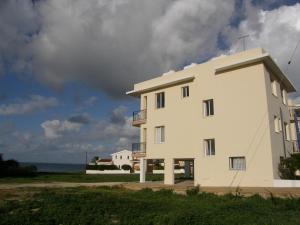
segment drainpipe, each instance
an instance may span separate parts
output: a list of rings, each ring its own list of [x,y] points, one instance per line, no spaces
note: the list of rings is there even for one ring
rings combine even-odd
[[[283,120],[283,116],[282,109],[280,106],[280,116],[281,120],[282,134],[283,147],[284,151],[284,155],[285,159],[287,157],[286,152],[285,136],[284,133],[285,135],[285,128]]]

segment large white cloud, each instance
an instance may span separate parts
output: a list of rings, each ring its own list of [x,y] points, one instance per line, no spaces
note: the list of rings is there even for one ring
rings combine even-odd
[[[295,84],[296,88],[300,89],[300,64],[298,63],[300,59],[300,45],[295,53],[292,63],[288,67],[288,62],[300,38],[300,3],[290,6],[282,6],[276,9],[270,11],[266,11],[255,8],[252,4],[246,4],[246,19],[242,21],[237,29],[230,29],[228,36],[231,44],[230,53],[240,51],[242,50],[242,43],[237,41],[237,36],[240,34],[248,34],[250,35],[246,42],[248,48],[258,47],[262,47],[273,56],[282,69]],[[299,96],[299,92],[293,96]]]

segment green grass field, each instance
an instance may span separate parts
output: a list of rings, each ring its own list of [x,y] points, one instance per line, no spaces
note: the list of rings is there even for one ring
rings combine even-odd
[[[98,188],[85,188],[49,189],[11,190],[4,193],[0,193],[0,225],[35,225],[39,224],[43,225],[66,224],[70,225],[81,224],[101,224],[156,225],[180,224],[181,225],[204,224],[228,225],[243,224],[255,224],[259,225],[266,224],[295,225],[300,224],[300,199],[278,199],[276,198],[264,199],[257,195],[247,198],[232,195],[218,196],[211,194],[203,193],[186,196],[172,193],[171,191],[165,190],[154,192],[149,189],[145,189],[140,191],[133,191],[117,188],[100,187]]]
[[[103,175],[87,175],[83,173],[38,173],[38,175],[34,177],[10,177],[0,178],[0,184],[17,183],[29,183],[52,182],[125,182],[138,181],[139,179],[139,174],[133,174],[111,175],[107,174]],[[147,178],[148,181],[154,181],[163,180],[163,175],[147,174],[146,178]]]

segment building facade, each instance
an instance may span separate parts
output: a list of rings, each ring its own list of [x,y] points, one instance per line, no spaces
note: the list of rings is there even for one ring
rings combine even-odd
[[[164,159],[164,184],[174,184],[174,160],[180,160],[185,161],[187,171],[192,163],[194,181],[195,185],[208,186],[255,186],[272,187],[274,179],[279,179],[278,166],[280,159],[288,156],[299,150],[294,147],[296,141],[292,123],[288,97],[288,93],[294,92],[295,88],[269,55],[261,47],[232,55],[219,57],[201,64],[192,64],[177,72],[171,71],[156,78],[135,84],[132,91],[127,92],[128,95],[140,98],[140,110],[133,113],[133,126],[140,127],[140,143],[133,144],[133,151],[140,157],[140,181],[144,183],[147,160]]]
[[[133,162],[132,161],[132,151],[131,151],[124,149],[124,150],[111,154],[113,164],[120,168],[121,169],[123,165],[130,165],[132,167]]]

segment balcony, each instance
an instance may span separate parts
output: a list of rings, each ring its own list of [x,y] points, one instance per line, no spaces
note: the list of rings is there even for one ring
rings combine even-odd
[[[132,125],[135,126],[140,126],[142,124],[146,123],[147,113],[146,109],[142,110],[136,111],[133,112],[133,118]]]
[[[135,158],[144,157],[146,153],[146,142],[142,142],[140,143],[133,143],[132,146],[132,150],[134,157]]]

